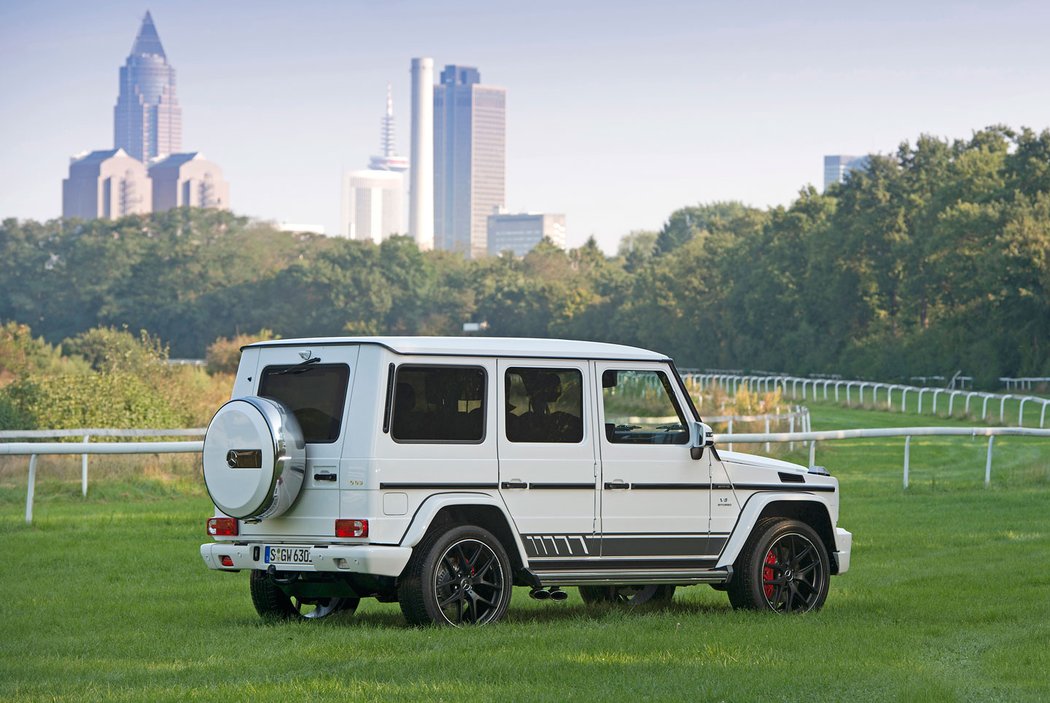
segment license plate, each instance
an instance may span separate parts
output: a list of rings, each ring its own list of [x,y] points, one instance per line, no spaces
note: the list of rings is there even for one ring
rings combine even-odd
[[[265,546],[264,562],[268,564],[311,564],[310,553],[309,548],[297,547],[271,546]]]

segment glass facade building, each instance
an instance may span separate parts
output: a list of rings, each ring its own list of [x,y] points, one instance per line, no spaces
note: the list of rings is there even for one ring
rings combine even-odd
[[[449,65],[440,73],[440,81],[434,90],[434,239],[436,248],[459,252],[468,257],[475,258],[487,255],[488,216],[505,206],[506,92],[503,88],[481,85],[478,69],[471,67]]]
[[[835,155],[826,155],[824,158],[824,188],[825,190],[833,184],[844,182],[846,175],[853,170],[865,168],[869,161],[869,156]]]
[[[120,70],[119,96],[114,111],[114,148],[123,149],[131,156],[144,162],[161,155],[174,154],[181,150],[181,112],[176,99],[175,69],[169,65],[150,13],[147,11],[126,63]]]

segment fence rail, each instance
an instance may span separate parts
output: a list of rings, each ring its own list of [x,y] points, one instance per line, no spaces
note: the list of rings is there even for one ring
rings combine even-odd
[[[990,402],[994,411],[995,401],[999,404],[999,422],[1005,423],[1006,400],[1019,401],[1017,426],[1024,426],[1024,412],[1026,404],[1041,405],[1039,427],[1044,428],[1050,399],[1031,395],[998,394],[979,391],[923,387],[869,381],[808,378],[789,376],[769,376],[701,373],[685,375],[691,382],[703,387],[707,385],[720,384],[733,394],[742,386],[750,390],[761,390],[767,392],[780,388],[784,394],[790,393],[792,398],[805,400],[810,397],[817,399],[820,392],[826,401],[832,392],[834,401],[839,402],[841,392],[848,407],[852,406],[854,389],[858,404],[863,404],[865,388],[870,390],[870,403],[878,407],[880,390],[883,394],[886,410],[894,409],[893,395],[895,391],[899,393],[900,412],[906,412],[909,392],[916,396],[917,414],[923,414],[923,396],[930,395],[929,413],[936,415],[938,398],[942,394],[947,397],[947,414],[951,417],[956,407],[956,399],[963,395],[963,412],[969,414],[972,400],[976,398],[981,404],[981,419],[987,422]]]
[[[10,430],[0,431],[0,440],[23,439],[57,439],[75,437],[81,437],[84,444],[89,443],[92,437],[161,437],[204,436],[207,428],[173,429],[125,429],[103,428],[82,428],[80,429],[38,430]],[[81,454],[82,495],[86,497],[88,492],[89,452],[64,452],[40,452],[55,454]],[[11,445],[11,443],[0,443],[0,455],[4,454],[2,447]]]
[[[1040,429],[1016,427],[907,427],[902,428],[854,429],[777,433],[745,433],[716,435],[715,441],[726,440],[731,451],[733,443],[781,443],[809,442],[809,467],[815,466],[816,442],[869,438],[905,437],[903,468],[903,487],[907,490],[909,483],[911,437],[917,436],[964,436],[989,438],[985,468],[985,485],[990,486],[993,444],[995,436],[1026,436],[1050,438],[1050,429]],[[148,454],[200,453],[203,449],[203,441],[168,441],[164,442],[116,442],[112,443],[66,442],[14,442],[0,443],[0,455],[15,456],[30,456],[25,516],[27,525],[32,523],[38,455]],[[171,431],[161,431],[160,437]]]

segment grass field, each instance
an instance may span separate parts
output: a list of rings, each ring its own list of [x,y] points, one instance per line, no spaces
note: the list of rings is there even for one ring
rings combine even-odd
[[[843,492],[841,524],[854,533],[853,568],[835,580],[824,610],[798,618],[733,612],[723,594],[702,586],[679,589],[672,607],[631,612],[583,606],[574,590],[566,603],[534,602],[519,588],[506,620],[496,627],[463,630],[407,628],[397,607],[364,600],[357,614],[314,623],[264,624],[251,608],[246,575],[207,571],[197,554],[211,503],[193,477],[126,479],[100,466],[88,500],[81,499],[78,480],[40,480],[34,526],[23,525],[25,474],[9,466],[0,477],[0,539],[5,551],[0,583],[0,701],[355,700],[483,701],[648,700],[1046,701],[1050,694],[1050,442],[1019,438],[997,438],[992,488],[982,487],[986,440],[927,438],[912,441],[912,488],[900,489],[903,439],[821,444],[816,458],[840,478]],[[814,428],[956,424],[942,419],[814,405]],[[804,461],[808,453],[801,447],[791,456]]]

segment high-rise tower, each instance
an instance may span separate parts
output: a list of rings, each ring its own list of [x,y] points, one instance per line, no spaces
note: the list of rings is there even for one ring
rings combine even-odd
[[[411,62],[411,156],[409,198],[409,232],[421,250],[433,249],[434,244],[434,112],[433,58],[413,58]]]
[[[440,75],[440,84],[434,88],[434,189],[435,247],[459,252],[473,259],[487,254],[487,232],[488,216],[505,205],[506,92],[504,88],[481,85],[478,69],[471,67],[447,65]]]
[[[369,169],[343,174],[341,235],[355,239],[370,240],[378,243],[392,235],[405,233],[402,223],[402,200],[404,173],[409,168],[408,159],[397,155],[396,151],[391,90],[388,84],[387,93],[386,112],[382,122],[381,145],[382,155],[371,157]]]
[[[114,113],[114,148],[122,148],[131,156],[142,161],[147,161],[160,155],[174,154],[181,150],[181,111],[176,100],[175,69],[169,65],[150,13],[147,11],[126,63],[120,70],[120,85],[118,98]]]
[[[397,154],[394,117],[393,112],[392,90],[390,84],[387,85],[386,109],[382,122],[381,139],[382,154],[371,157],[369,166],[371,170],[405,172],[409,167],[409,162],[407,158]]]

